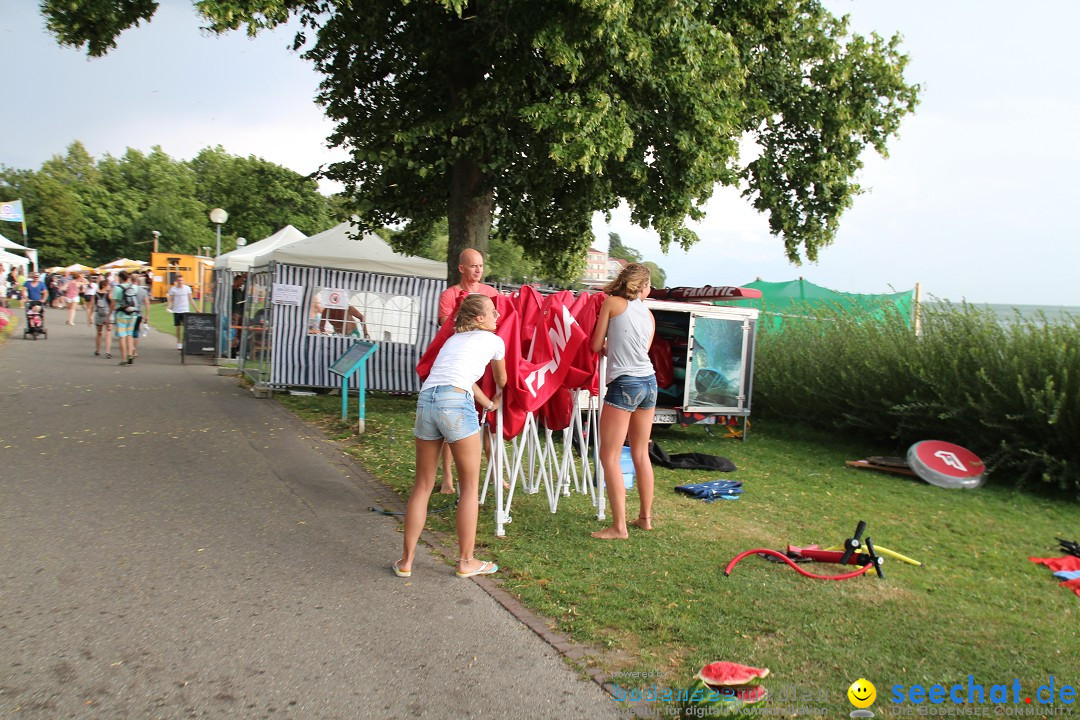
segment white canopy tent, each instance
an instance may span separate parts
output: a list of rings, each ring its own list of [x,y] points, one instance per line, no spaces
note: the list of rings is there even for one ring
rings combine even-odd
[[[30,264],[30,260],[26,257],[7,252],[3,250],[0,250],[0,263],[7,265],[12,265],[27,266]]]
[[[0,235],[0,249],[7,250],[26,250],[31,248],[19,244]]]
[[[308,236],[291,225],[287,225],[268,237],[248,245],[223,254],[216,259],[214,266],[214,270],[228,270],[234,272],[247,272],[252,266],[252,260],[258,256],[285,245],[307,238]]]
[[[250,261],[250,268],[266,267],[272,262],[294,265],[311,266],[385,274],[441,279],[446,279],[447,267],[445,263],[424,258],[396,253],[386,242],[376,235],[371,233],[361,236],[352,222],[344,222],[330,229],[304,239],[274,248],[257,256]]]
[[[273,386],[337,387],[341,381],[329,371],[329,366],[360,338],[377,342],[379,349],[367,362],[367,388],[407,393],[420,390],[415,364],[437,331],[438,298],[446,286],[446,265],[442,262],[397,253],[376,234],[362,235],[353,222],[345,222],[318,234],[263,252],[250,261],[245,309],[244,333],[239,353],[242,367],[257,383]],[[317,297],[324,307],[318,310]]]

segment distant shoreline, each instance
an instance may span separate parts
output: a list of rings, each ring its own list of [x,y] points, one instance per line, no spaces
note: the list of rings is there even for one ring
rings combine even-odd
[[[982,303],[969,302],[968,305],[993,312],[1001,322],[1009,323],[1013,321],[1018,314],[1022,320],[1038,320],[1041,314],[1051,321],[1060,321],[1070,318],[1080,318],[1080,306]],[[961,303],[948,303],[944,301],[929,301],[924,303],[928,308],[950,304],[956,307]]]

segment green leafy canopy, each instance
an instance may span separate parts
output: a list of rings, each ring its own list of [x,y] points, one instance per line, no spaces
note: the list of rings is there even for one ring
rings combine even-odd
[[[855,178],[866,145],[883,154],[902,117],[916,106],[919,88],[906,82],[899,39],[850,35],[846,20],[833,17],[817,0],[448,0],[423,2],[404,0],[203,0],[196,4],[214,32],[246,28],[249,34],[299,17],[295,45],[323,76],[317,99],[337,126],[329,142],[350,152],[350,160],[330,166],[326,176],[343,183],[352,205],[367,228],[408,223],[417,229],[394,237],[400,249],[411,250],[409,238],[423,238],[440,218],[449,217],[448,265],[455,279],[457,253],[466,245],[486,249],[492,229],[518,243],[555,276],[570,276],[592,243],[591,216],[627,202],[634,223],[656,230],[665,251],[673,242],[686,249],[698,240],[686,222],[699,219],[717,183],[738,187],[768,220],[792,262],[811,259],[836,236],[839,218],[859,191]],[[42,5],[50,29],[62,43],[86,46],[91,55],[107,52],[119,32],[153,15],[153,2],[47,0]],[[738,153],[744,138],[755,142],[760,153],[745,163]]]

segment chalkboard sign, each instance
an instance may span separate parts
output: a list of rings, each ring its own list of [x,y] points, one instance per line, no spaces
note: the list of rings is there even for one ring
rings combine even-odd
[[[212,313],[187,313],[184,318],[183,347],[183,355],[213,355],[216,351],[215,343],[216,331],[216,316]]]
[[[357,341],[342,355],[337,359],[329,369],[332,372],[339,375],[349,375],[355,369],[356,365],[366,358],[372,351],[377,346],[376,343],[365,341]]]

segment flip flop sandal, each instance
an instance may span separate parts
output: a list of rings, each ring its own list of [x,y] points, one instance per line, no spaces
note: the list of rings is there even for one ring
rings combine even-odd
[[[456,573],[458,577],[466,578],[481,575],[486,575],[493,574],[498,571],[498,566],[493,563],[484,561],[478,569],[474,571],[460,572],[460,571]]]
[[[399,569],[397,560],[392,565],[392,569],[397,577],[403,578],[407,578],[411,577],[411,570],[407,570],[409,571]]]

